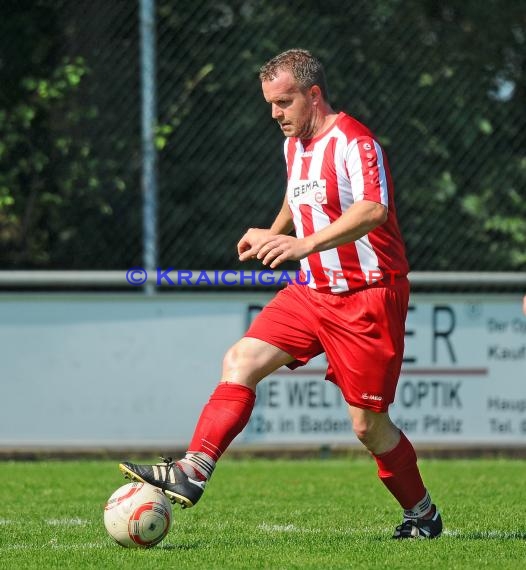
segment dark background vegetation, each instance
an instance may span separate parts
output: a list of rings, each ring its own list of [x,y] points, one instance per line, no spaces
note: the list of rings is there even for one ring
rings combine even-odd
[[[159,184],[159,266],[217,269],[238,267],[235,244],[247,226],[267,226],[280,206],[285,186],[281,136],[262,97],[257,73],[261,64],[280,51],[293,47],[309,48],[325,62],[333,105],[371,126],[387,150],[395,181],[399,216],[413,270],[517,271],[526,269],[526,2],[522,0],[360,0],[352,1],[212,0],[157,0],[157,45]],[[119,269],[142,263],[139,28],[138,3],[129,1],[6,0],[0,4],[0,269]]]

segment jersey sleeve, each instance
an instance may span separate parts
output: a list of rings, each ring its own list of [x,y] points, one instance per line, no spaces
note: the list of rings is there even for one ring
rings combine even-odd
[[[351,140],[347,147],[345,162],[351,185],[351,191],[355,202],[363,200],[367,200],[376,202],[388,207],[388,193],[387,176],[384,165],[384,155],[383,150],[378,142],[371,137],[363,136]]]

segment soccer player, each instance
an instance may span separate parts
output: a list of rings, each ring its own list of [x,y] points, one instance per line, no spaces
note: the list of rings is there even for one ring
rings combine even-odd
[[[442,519],[421,478],[413,445],[391,421],[387,410],[393,401],[402,362],[409,291],[405,250],[397,222],[391,177],[385,152],[369,129],[346,113],[334,111],[329,102],[324,70],[319,60],[306,50],[291,49],[273,58],[259,70],[263,95],[285,137],[284,150],[288,179],[285,199],[270,229],[250,228],[237,244],[240,261],[256,258],[272,270],[286,260],[299,260],[306,285],[295,283],[280,291],[255,319],[243,338],[228,350],[224,359],[222,377],[201,414],[185,457],[175,462],[170,459],[152,466],[121,462],[120,469],[130,479],[147,482],[162,489],[171,500],[189,508],[199,500],[220,456],[246,425],[253,409],[257,383],[283,365],[293,368],[306,364],[311,358],[325,351],[328,362],[326,378],[337,385],[348,405],[354,431],[378,464],[378,476],[403,509],[403,522],[395,528],[393,538],[435,538],[442,533]]]

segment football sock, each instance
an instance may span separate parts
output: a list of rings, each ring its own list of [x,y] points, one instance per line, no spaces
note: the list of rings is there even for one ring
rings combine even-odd
[[[215,467],[216,463],[235,437],[242,431],[248,422],[254,406],[256,396],[254,391],[246,386],[229,382],[221,382],[215,389],[201,413],[185,458],[180,461],[182,469],[186,471],[183,466],[191,467],[204,478],[209,479]]]
[[[211,457],[204,453],[197,452],[195,453],[187,453],[183,459],[177,461],[177,465],[190,477],[196,478],[199,480],[209,480],[215,467],[216,462]]]
[[[431,498],[427,490],[426,493],[422,500],[410,509],[404,509],[404,518],[422,518],[434,511],[432,508]]]
[[[401,436],[400,441],[393,450],[377,455],[373,454],[378,466],[378,474],[381,480],[407,513],[413,513],[408,518],[420,517],[429,512],[431,505],[431,500],[424,486],[417,464],[417,457],[412,445],[403,432],[400,432]]]

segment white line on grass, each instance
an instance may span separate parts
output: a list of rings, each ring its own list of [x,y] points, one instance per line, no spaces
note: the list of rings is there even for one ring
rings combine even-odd
[[[51,526],[83,526],[89,524],[90,520],[85,520],[78,518],[62,519],[47,519],[43,522]]]
[[[258,530],[262,530],[268,532],[311,532],[306,529],[299,528],[292,524],[284,525],[262,523],[256,527]]]
[[[340,528],[324,529],[323,531],[319,528],[311,528],[299,527],[293,524],[280,525],[278,524],[271,524],[264,522],[258,525],[256,529],[264,532],[275,533],[307,533],[314,534],[312,533],[330,532],[333,534],[351,534],[364,531],[363,527],[359,531],[348,528]],[[370,531],[372,534],[375,529],[365,529],[366,532]]]
[[[520,531],[508,531],[486,530],[475,532],[452,529],[445,529],[441,535],[464,540],[469,539],[484,539],[513,540],[524,539],[525,533]],[[263,522],[258,525],[256,529],[264,532],[273,533],[321,533],[321,529],[313,529],[298,527],[292,524],[281,525],[277,524],[271,524]],[[333,534],[356,535],[376,535],[379,533],[391,534],[392,528],[386,527],[382,529],[362,527],[358,529],[343,528],[333,529],[327,529]]]
[[[444,536],[449,536],[454,538],[467,539],[499,539],[503,540],[516,539],[524,539],[525,533],[520,531],[502,531],[492,530],[470,531],[465,531],[450,529],[446,529],[442,532]]]
[[[57,544],[51,541],[49,543],[43,544],[31,544],[23,543],[8,545],[0,548],[0,551],[5,550],[49,550],[49,548],[63,550],[79,550],[100,549],[104,549],[113,544],[106,542],[91,543],[71,544]]]

